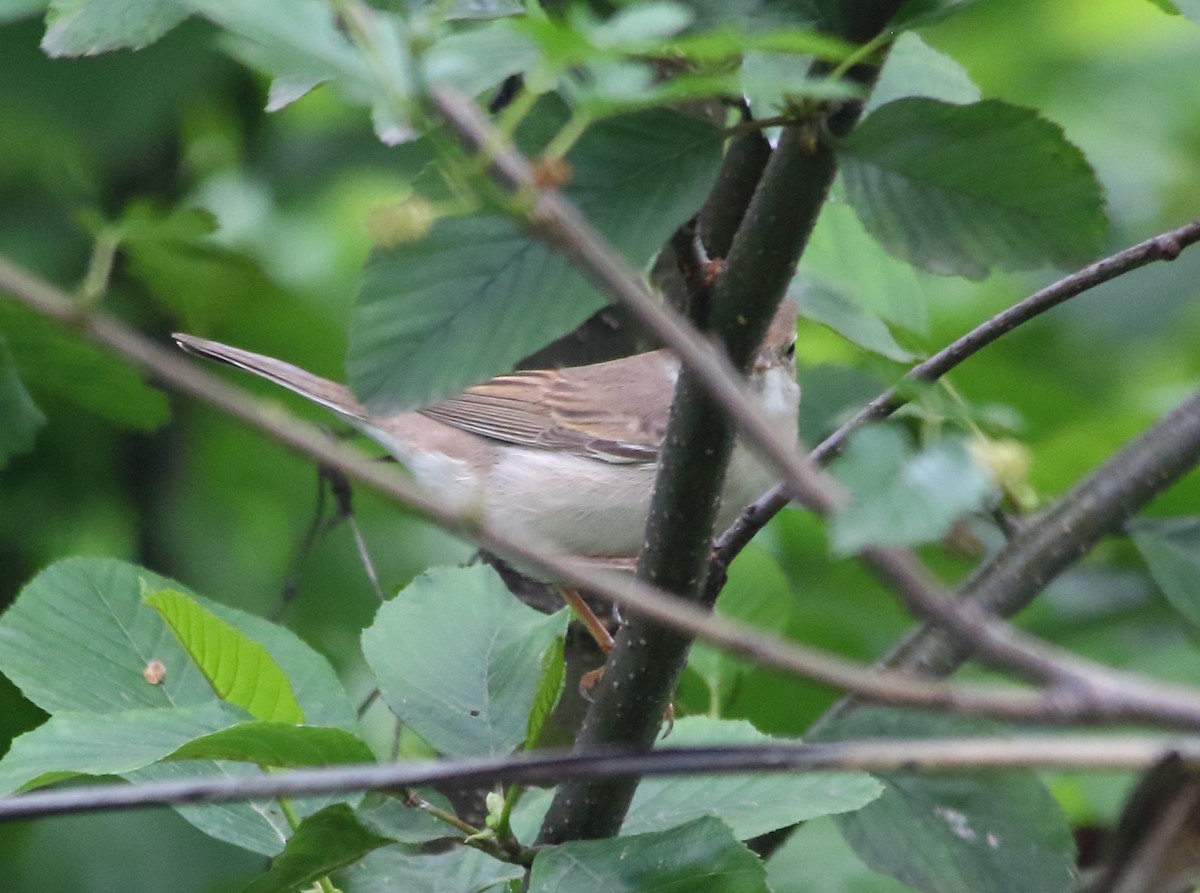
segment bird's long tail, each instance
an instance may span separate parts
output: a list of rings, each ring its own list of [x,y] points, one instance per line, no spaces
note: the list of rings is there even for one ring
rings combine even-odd
[[[193,354],[222,362],[260,376],[307,398],[355,422],[366,421],[366,411],[346,387],[277,359],[213,341],[177,332],[172,337],[181,348]]]

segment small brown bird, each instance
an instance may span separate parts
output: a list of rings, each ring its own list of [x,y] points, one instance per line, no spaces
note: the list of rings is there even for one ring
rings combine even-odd
[[[424,409],[382,416],[370,414],[345,387],[277,359],[185,334],[173,336],[183,349],[250,371],[329,408],[386,449],[408,469],[422,488],[455,509],[475,512],[501,529],[525,532],[579,556],[618,562],[635,558],[641,548],[659,456],[680,365],[675,355],[664,349],[586,366],[518,372],[498,377]],[[799,388],[795,380],[796,308],[785,300],[776,315],[749,374],[750,392],[785,440],[796,441]],[[773,482],[774,477],[743,444],[737,444],[725,482],[718,524],[724,526]]]

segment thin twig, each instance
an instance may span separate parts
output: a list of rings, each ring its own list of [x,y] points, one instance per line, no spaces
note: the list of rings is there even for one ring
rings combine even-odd
[[[900,772],[957,772],[988,769],[1047,768],[1102,771],[1144,769],[1173,754],[1185,765],[1200,766],[1200,737],[1172,738],[1157,736],[1068,736],[1047,737],[915,739],[871,739],[816,743],[733,747],[659,748],[652,752],[593,754],[538,753],[493,758],[374,764],[277,771],[264,775],[215,776],[195,779],[154,781],[130,785],[89,785],[0,797],[0,822],[62,815],[174,805],[190,805],[341,794],[360,791],[394,791],[437,784],[440,789],[470,789],[497,784],[550,784],[570,779],[745,773],[804,773],[837,771]]]
[[[1200,241],[1200,224],[1198,220],[1148,239],[1081,269],[1038,291],[980,325],[909,371],[904,379],[914,381],[934,381],[981,349],[1027,321],[1097,286],[1156,261],[1173,261],[1186,248]],[[718,538],[715,549],[716,561],[726,567],[768,521],[791,501],[787,484],[781,484],[774,487],[744,511],[734,524]],[[809,456],[817,464],[825,464],[843,448],[851,433],[867,422],[888,417],[909,400],[898,389],[893,387],[875,398],[816,447]]]
[[[1157,261],[1174,261],[1186,247],[1200,242],[1200,219],[1158,235],[1114,254],[1065,277],[1035,293],[985,322],[913,368],[904,376],[907,381],[926,382],[938,379],[966,359],[1020,325],[1076,296],[1129,272]],[[842,450],[850,433],[865,422],[886,417],[909,401],[895,387],[875,398],[814,449],[810,456],[821,464]]]

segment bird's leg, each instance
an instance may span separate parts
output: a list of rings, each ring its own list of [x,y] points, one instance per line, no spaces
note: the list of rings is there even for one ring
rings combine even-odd
[[[604,655],[611,652],[615,640],[583,598],[579,590],[571,587],[559,586],[559,591],[564,601],[572,610],[585,627]],[[604,666],[583,674],[580,679],[579,688],[580,693],[586,700],[590,700],[589,693],[603,676]]]
[[[587,629],[602,652],[606,655],[610,653],[615,643],[613,637],[584,600],[577,589],[560,586],[559,591],[564,601],[574,612]],[[580,694],[586,701],[591,701],[590,692],[603,677],[606,665],[602,664],[599,668],[581,674],[578,689]],[[663,719],[666,729],[663,734],[664,738],[670,734],[674,725],[675,712],[673,704],[669,704]]]

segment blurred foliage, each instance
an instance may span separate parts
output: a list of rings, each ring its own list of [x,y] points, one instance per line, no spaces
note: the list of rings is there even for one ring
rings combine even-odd
[[[191,19],[142,51],[50,61],[39,48],[45,23],[13,13],[0,38],[0,253],[81,295],[110,238],[120,240],[105,305],[161,340],[177,327],[279,356],[341,380],[353,298],[371,242],[367,222],[374,210],[407,200],[428,157],[418,145],[382,146],[364,112],[320,88],[268,117],[268,83],[220,53],[214,27]],[[67,358],[90,349],[0,302],[0,402],[24,400],[6,371],[10,355],[45,421],[32,452],[11,456],[0,477],[0,609],[41,569],[65,555],[97,555],[134,561],[253,614],[269,613],[288,591],[283,620],[331,661],[352,694],[366,694],[356,641],[377,607],[350,530],[341,524],[303,555],[299,547],[317,503],[317,475],[310,465],[205,408],[152,389],[115,361],[102,370],[84,356],[73,379]],[[1195,217],[1200,206],[1200,97],[1196,74],[1200,28],[1143,0],[983,0],[921,31],[921,38],[959,63],[984,97],[1035,107],[1082,149],[1106,192],[1111,251]],[[1026,484],[1043,501],[1062,493],[1200,381],[1200,253],[1193,249],[1171,264],[1155,265],[1092,291],[991,346],[950,375],[953,388],[924,391],[903,416],[917,442],[945,426],[1022,442],[1033,457]],[[801,327],[802,435],[814,443],[903,369],[894,361],[931,351],[1059,275],[1060,270],[993,274],[979,283],[916,272],[869,246],[838,188],[814,238],[808,291],[851,295],[854,312],[815,308]],[[0,827],[6,891],[101,889],[209,891],[236,889],[259,867],[256,859],[194,831],[174,816],[114,815]],[[1111,541],[1056,583],[1022,619],[1035,631],[1112,665],[1194,682],[1200,671],[1195,644],[1129,542]],[[806,515],[788,511],[758,541],[780,570],[772,596],[792,592],[785,633],[860,660],[876,657],[909,625],[903,611],[851,559],[830,559],[825,527]],[[800,734],[833,699],[828,691],[768,672],[709,659],[686,676],[676,704],[681,711],[745,718],[767,734]],[[355,492],[357,518],[386,592],[394,593],[427,567],[464,561],[472,550],[367,492]],[[810,837],[826,854],[829,826],[809,825],[767,866],[774,889],[895,890],[847,856],[844,881],[816,878],[806,887],[782,867]],[[1121,784],[1086,777],[1057,780],[1052,787],[1076,824],[1111,823]],[[922,554],[949,579],[960,577],[993,541],[982,525],[963,551],[928,545]],[[44,717],[0,677],[0,746]],[[1200,514],[1200,474],[1194,473],[1155,502],[1151,516]],[[629,90],[631,72],[612,68],[594,109]],[[319,412],[252,380],[240,382],[323,421]],[[27,433],[4,431],[2,449]],[[592,39],[627,40],[596,30]],[[71,345],[50,351],[50,337]]]

